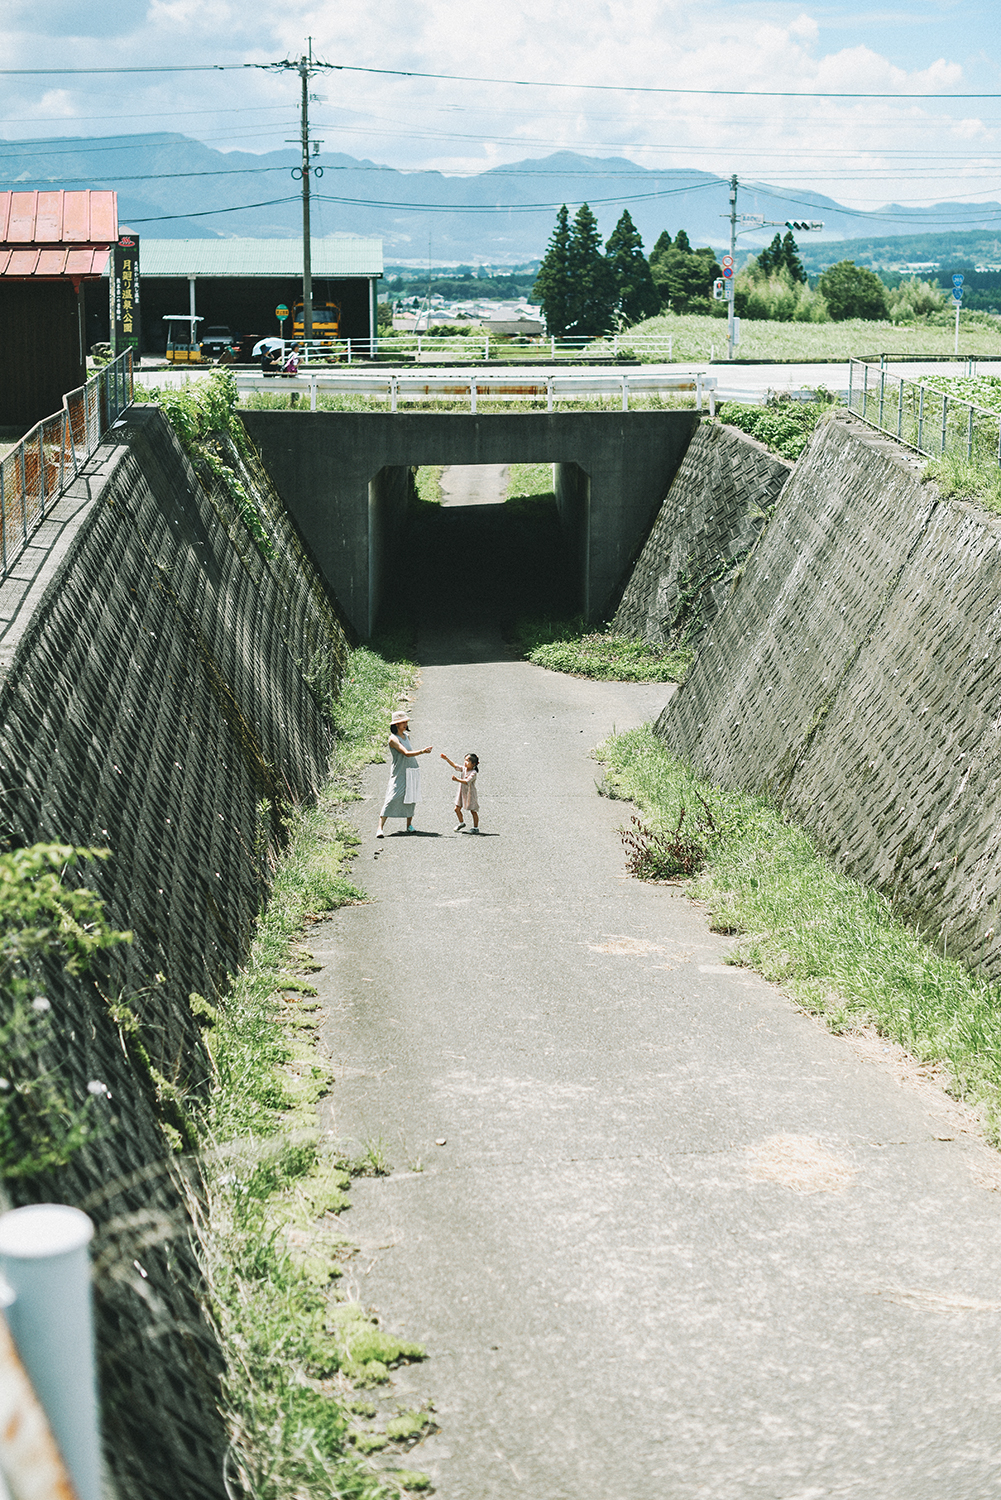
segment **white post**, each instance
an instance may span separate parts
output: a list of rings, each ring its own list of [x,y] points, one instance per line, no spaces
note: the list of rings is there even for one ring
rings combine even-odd
[[[485,360],[489,360],[490,348],[490,340],[489,333],[486,337],[485,346],[485,352],[484,356]]]
[[[673,334],[668,336],[668,362],[673,363]]]
[[[624,373],[621,378],[622,380],[622,391],[621,408],[623,412],[628,411],[628,378]]]
[[[551,336],[551,359],[555,361],[556,353],[555,345],[556,343],[555,336]]]
[[[21,1360],[49,1420],[52,1431],[75,1486],[79,1500],[100,1500],[101,1476],[88,1246],[94,1232],[92,1221],[78,1209],[53,1203],[22,1207],[0,1215],[0,1270],[15,1295],[5,1314]]]
[[[552,412],[554,408],[554,402],[553,377],[549,376],[546,381],[547,397],[547,411]]]
[[[352,362],[352,342],[350,338],[346,340],[347,350],[347,363],[349,366]]]
[[[957,298],[955,306],[955,344],[954,351],[955,357],[958,357],[959,331],[960,312],[961,302]]]
[[[471,413],[476,413],[477,409],[477,384],[474,379],[470,384],[470,407]]]
[[[315,412],[317,408],[317,378],[316,374],[311,372],[310,377],[310,410]]]
[[[196,327],[197,323],[196,312],[196,276],[189,276],[189,319],[190,323],[189,346],[189,363],[191,347],[196,344]]]
[[[398,378],[394,376],[390,378],[390,408],[392,412],[397,412],[398,390]]]

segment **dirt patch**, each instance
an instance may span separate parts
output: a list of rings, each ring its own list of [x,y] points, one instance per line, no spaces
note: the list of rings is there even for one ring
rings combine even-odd
[[[755,1180],[775,1182],[795,1192],[806,1195],[821,1192],[840,1192],[849,1186],[856,1174],[856,1169],[849,1160],[825,1147],[814,1137],[782,1133],[771,1136],[746,1149],[749,1175]]]

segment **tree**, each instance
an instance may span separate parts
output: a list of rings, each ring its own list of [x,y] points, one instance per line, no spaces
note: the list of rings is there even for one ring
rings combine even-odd
[[[682,228],[672,244],[669,235],[663,234],[659,237],[650,258],[651,273],[663,304],[675,312],[685,311],[688,307],[704,302],[708,310],[713,281],[723,274],[712,249],[707,247],[693,251],[687,234]]]
[[[569,321],[567,331],[571,336],[594,337],[606,332],[612,320],[616,297],[616,291],[611,266],[604,256],[597,221],[585,202],[577,212],[572,226],[567,256]]]
[[[756,258],[758,272],[767,278],[779,270],[783,263],[783,254],[781,237],[777,232],[769,246],[761,250]]]
[[[852,318],[872,320],[887,317],[887,306],[885,288],[877,275],[869,269],[856,266],[853,261],[843,260],[828,268],[820,277],[817,285],[826,302],[832,320],[841,321]]]
[[[566,335],[572,316],[570,304],[570,252],[571,232],[567,207],[563,204],[558,213],[556,223],[533,289],[533,297],[541,306],[547,329],[551,336],[562,338]]]
[[[793,282],[804,285],[808,284],[807,274],[798,253],[798,247],[790,229],[782,239],[781,247],[784,267],[789,273]]]
[[[627,326],[656,315],[660,308],[660,295],[652,276],[650,266],[643,252],[642,239],[628,211],[624,211],[606,244],[606,254],[611,270],[615,293],[615,308]]]

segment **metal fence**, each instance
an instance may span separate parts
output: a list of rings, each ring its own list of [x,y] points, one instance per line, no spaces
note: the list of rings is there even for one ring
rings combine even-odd
[[[595,370],[571,374],[539,374],[486,372],[470,378],[458,373],[380,374],[375,371],[320,370],[313,365],[295,376],[268,377],[239,374],[235,377],[239,394],[262,393],[272,395],[308,393],[311,411],[317,409],[317,393],[344,394],[385,401],[394,413],[400,404],[445,399],[468,402],[470,411],[476,412],[482,400],[545,402],[547,411],[554,411],[559,401],[610,400],[626,412],[635,396],[660,396],[678,392],[692,394],[698,411],[706,400],[714,415],[717,379],[698,372],[608,371]]]
[[[90,378],[85,384],[63,397],[63,410],[42,420],[0,460],[0,578],[4,578],[57,497],[76,476],[84,460],[95,450],[107,430],[132,400],[133,383],[132,353],[129,349]]]
[[[650,362],[671,362],[673,354],[673,335],[664,337],[632,337],[627,333],[595,338],[563,338],[517,335],[509,337],[478,330],[475,334],[462,333],[452,336],[430,333],[396,333],[361,339],[273,340],[274,347],[281,345],[282,356],[294,348],[298,351],[304,364],[352,363],[356,360],[394,359],[414,362],[451,355],[463,362],[479,362],[499,359],[573,361],[586,354],[589,358],[609,360],[621,357]]]
[[[849,365],[848,407],[863,421],[926,456],[938,457],[948,453],[970,461],[1001,463],[1001,413],[984,408],[921,381],[909,380],[886,369],[883,363],[877,368],[867,361],[852,358]]]

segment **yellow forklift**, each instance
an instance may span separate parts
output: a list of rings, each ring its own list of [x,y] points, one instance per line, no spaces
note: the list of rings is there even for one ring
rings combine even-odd
[[[201,362],[202,358],[199,344],[197,340],[196,324],[204,320],[199,316],[185,315],[164,315],[164,319],[168,324],[166,355],[167,361],[173,363],[190,363]]]

